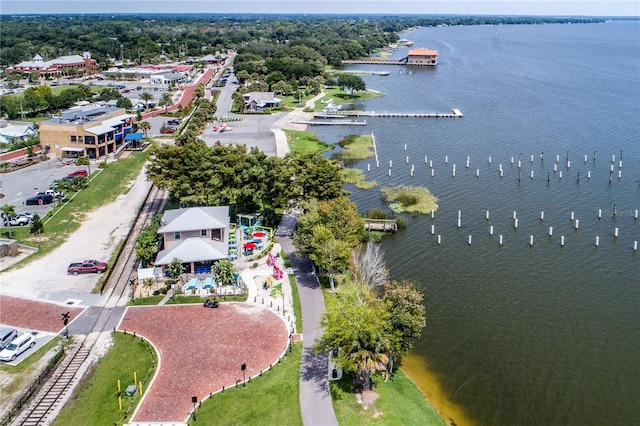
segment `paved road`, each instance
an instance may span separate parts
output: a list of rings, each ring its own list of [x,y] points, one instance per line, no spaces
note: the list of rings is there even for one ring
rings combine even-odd
[[[324,299],[319,283],[309,259],[305,257],[297,257],[292,241],[291,235],[295,227],[296,217],[285,213],[276,233],[279,242],[290,260],[297,282],[302,309],[303,321],[303,350],[300,377],[300,404],[304,426],[333,426],[338,424],[332,404],[328,381],[328,354],[316,355],[312,349],[316,339],[321,336],[320,320],[324,312]]]

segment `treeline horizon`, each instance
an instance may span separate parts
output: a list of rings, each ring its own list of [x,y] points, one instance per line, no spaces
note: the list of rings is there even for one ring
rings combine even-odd
[[[158,63],[161,56],[174,61],[241,49],[252,43],[302,45],[316,49],[325,57],[328,64],[337,65],[342,60],[369,54],[398,40],[398,33],[415,27],[471,25],[505,25],[559,23],[600,23],[613,18],[587,17],[455,15],[301,14],[210,14],[196,13],[174,14],[150,13],[111,13],[107,14],[36,14],[2,15],[3,24],[0,28],[0,66],[4,68],[31,59],[37,54],[49,59],[88,51],[103,67],[117,59],[140,63]]]

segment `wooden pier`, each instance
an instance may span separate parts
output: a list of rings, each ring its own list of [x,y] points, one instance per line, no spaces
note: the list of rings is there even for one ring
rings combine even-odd
[[[408,58],[404,57],[406,58],[398,59],[372,58],[356,60],[342,60],[343,65],[361,64],[372,65],[406,65]]]
[[[394,219],[370,219],[364,218],[365,226],[365,230],[368,231],[394,232],[398,229],[397,221]]]
[[[452,113],[405,113],[391,112],[383,111],[385,112],[365,111],[339,111],[332,114],[336,115],[353,116],[358,117],[362,116],[375,117],[396,117],[419,118],[463,118],[463,113],[458,109],[453,109]]]
[[[337,120],[325,120],[321,121],[313,120],[296,120],[291,122],[296,124],[315,125],[351,125],[362,126],[366,125],[366,120],[361,121],[353,120],[335,119]]]

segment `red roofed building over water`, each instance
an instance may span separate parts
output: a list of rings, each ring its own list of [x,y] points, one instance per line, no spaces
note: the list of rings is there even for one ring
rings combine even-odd
[[[410,66],[434,66],[437,64],[438,56],[438,51],[424,48],[418,48],[409,50],[406,64]]]

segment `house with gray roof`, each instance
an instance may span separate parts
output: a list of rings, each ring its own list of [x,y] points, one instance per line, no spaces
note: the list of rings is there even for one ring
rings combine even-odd
[[[250,113],[260,113],[264,112],[266,108],[271,108],[279,106],[281,102],[281,99],[275,97],[274,92],[251,92],[244,95],[244,106],[245,112]]]
[[[162,85],[168,85],[173,83],[178,84],[187,82],[187,76],[179,72],[172,71],[170,72],[164,72],[156,74],[151,76],[150,79],[151,84]]]
[[[162,249],[157,256],[155,265],[164,268],[172,262],[174,258],[180,259],[184,265],[187,273],[209,273],[210,269],[214,262],[229,257],[229,239],[230,219],[228,206],[208,206],[169,210],[164,213],[158,233],[162,235]]]

